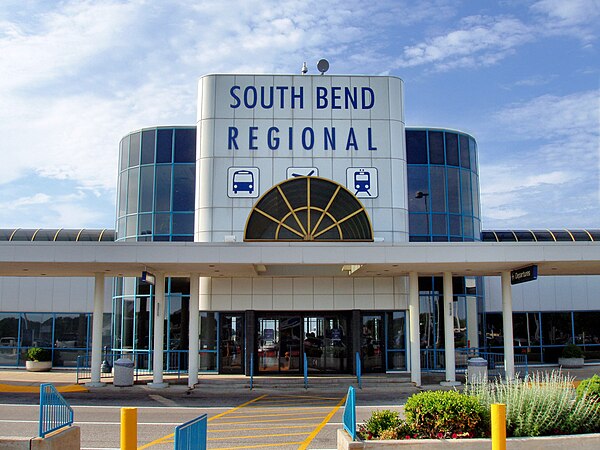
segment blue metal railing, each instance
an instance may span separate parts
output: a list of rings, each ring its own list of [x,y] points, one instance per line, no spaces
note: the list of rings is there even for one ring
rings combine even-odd
[[[356,358],[355,356],[356,362],[356,370],[357,382],[359,389],[362,389],[362,374],[361,361],[359,352],[356,352]]]
[[[252,352],[250,355],[250,390],[254,389],[253,388],[254,367],[254,355]]]
[[[307,357],[306,353],[303,354],[304,374],[304,388],[307,389],[308,387],[308,364]]]
[[[196,418],[180,425],[175,428],[174,439],[174,450],[206,450],[207,446],[207,414],[204,414]]]
[[[350,385],[347,395],[343,413],[343,427],[349,434],[352,438],[353,441],[356,440],[356,409],[355,392],[354,388]]]
[[[73,409],[51,383],[45,383],[40,385],[40,399],[39,422],[39,437],[43,438],[50,433],[73,424],[74,418]]]

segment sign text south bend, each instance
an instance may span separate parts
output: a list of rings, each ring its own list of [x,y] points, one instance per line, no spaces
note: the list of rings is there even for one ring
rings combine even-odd
[[[309,151],[313,150],[356,150],[377,151],[371,127],[361,127],[349,126],[338,129],[334,126],[325,126],[321,127],[305,126],[298,130],[291,126],[276,126],[277,111],[292,110],[303,110],[309,103],[306,99],[306,95],[312,95],[312,110],[370,110],[375,104],[375,92],[369,87],[315,86],[313,93],[303,86],[242,86],[235,85],[230,88],[230,108],[235,110],[239,109],[254,110],[252,109],[275,110],[275,122],[273,126],[267,127],[250,126],[243,129],[237,126],[229,126],[227,130],[227,150],[244,150],[257,151],[265,148],[272,151],[301,149]]]

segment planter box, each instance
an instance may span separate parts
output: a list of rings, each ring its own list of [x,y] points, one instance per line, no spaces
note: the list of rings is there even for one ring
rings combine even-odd
[[[584,358],[562,358],[562,357],[558,359],[558,363],[561,367],[570,368],[579,368],[584,366]]]
[[[359,441],[353,442],[350,437],[344,430],[338,429],[337,434],[337,450],[369,449],[379,450],[396,449],[406,449],[443,450],[447,449],[468,450],[488,450],[492,447],[490,439],[454,439],[446,440],[420,439],[376,441]],[[575,448],[579,450],[600,450],[600,434],[581,434],[582,435],[536,437],[524,438],[507,438],[507,450],[556,450],[568,448]]]
[[[52,361],[26,361],[26,370],[32,372],[46,372],[51,370],[52,366]]]

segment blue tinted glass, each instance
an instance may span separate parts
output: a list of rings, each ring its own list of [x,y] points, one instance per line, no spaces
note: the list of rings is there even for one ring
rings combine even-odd
[[[461,173],[461,180],[462,196],[461,194],[462,202],[462,213],[465,214],[472,215],[472,199],[471,182],[470,171],[462,170]]]
[[[426,205],[429,201],[427,198],[429,190],[428,183],[428,170],[427,166],[408,166],[407,170],[408,178],[408,195],[409,211],[426,211]]]
[[[173,216],[173,227],[172,234],[193,234],[194,230],[194,214],[190,213],[174,213]]]
[[[175,162],[196,162],[196,129],[175,129],[175,139],[174,158]]]
[[[195,174],[195,166],[191,165],[174,165],[173,180],[173,211],[194,211]]]
[[[142,134],[141,164],[152,164],[154,161],[155,139],[155,130],[145,130]]]
[[[139,132],[130,135],[130,142],[129,163],[129,167],[131,167],[139,165],[140,157],[140,147],[141,135]]]
[[[153,220],[152,214],[140,214],[138,221],[138,236],[152,235],[152,218]]]
[[[472,217],[467,216],[463,216],[463,235],[467,237],[474,237],[474,232],[473,221]]]
[[[446,189],[445,168],[440,166],[432,166],[430,169],[431,178],[430,180],[431,188],[430,201],[431,211],[436,212],[446,212]]]
[[[406,132],[406,140],[407,162],[409,164],[427,164],[427,154],[426,131],[408,130]]]
[[[138,204],[139,175],[139,168],[129,169],[128,189],[127,196],[127,213],[132,213],[137,212]]]
[[[432,214],[432,235],[447,235],[448,232],[447,227],[446,215],[442,214]]]
[[[479,193],[478,182],[478,178],[475,173],[471,172],[471,183],[472,193],[473,211],[473,215],[477,218],[481,217],[480,216]]]
[[[157,241],[155,242],[162,241],[166,241],[166,242],[170,241],[170,236],[156,236],[156,234],[153,238],[153,241]]]
[[[457,166],[459,165],[458,144],[458,137],[455,133],[445,133],[446,145],[446,160],[448,165]]]
[[[129,136],[125,136],[121,141],[120,146],[120,170],[124,170],[128,167],[129,155]]]
[[[469,144],[468,137],[464,135],[460,135],[460,165],[465,168],[470,168],[470,157]]]
[[[117,234],[116,240],[121,239],[125,237],[125,217],[118,219],[116,224],[117,228],[116,230]]]
[[[429,158],[431,164],[445,164],[444,153],[444,148],[443,133],[439,132],[429,131]]]
[[[154,166],[144,166],[141,168],[140,193],[140,212],[147,212],[152,211],[153,199],[154,173]]]
[[[460,213],[460,194],[459,173],[459,169],[447,167],[447,176],[448,184],[447,182],[448,196],[448,208],[449,212]]]
[[[481,232],[481,221],[476,218],[475,217],[473,221],[474,223],[474,227],[473,236],[475,240],[480,240]]]
[[[126,229],[125,233],[127,237],[137,236],[136,235],[137,229],[137,215],[131,215],[126,217]]]
[[[157,138],[156,161],[158,163],[170,163],[172,160],[172,141],[173,129],[159,129],[157,132]]]
[[[170,214],[155,214],[154,219],[154,235],[161,234],[170,234]],[[159,240],[155,236],[154,240]]]
[[[119,205],[118,212],[118,217],[124,216],[126,212],[127,196],[127,185],[128,171],[125,171],[119,174],[119,194],[118,201]]]
[[[171,203],[171,165],[156,166],[156,180],[155,184],[156,188],[155,205],[155,211],[170,211]]]
[[[454,236],[462,236],[462,223],[461,216],[455,215],[449,215],[450,227],[450,234]]]
[[[469,138],[469,144],[470,162],[470,166],[472,170],[476,171],[477,169],[477,149],[476,142],[471,138]]]
[[[429,230],[428,215],[426,214],[415,214],[411,213],[409,216],[409,235],[429,234]]]

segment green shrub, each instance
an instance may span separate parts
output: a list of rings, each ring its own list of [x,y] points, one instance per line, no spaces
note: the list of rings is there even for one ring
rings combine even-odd
[[[568,344],[563,348],[562,353],[562,357],[565,358],[583,358],[584,356],[583,352],[581,348],[574,344]]]
[[[576,391],[578,398],[583,397],[585,394],[590,400],[594,400],[600,402],[600,377],[596,374],[592,377],[581,381],[581,382],[577,388]]]
[[[51,361],[51,351],[47,349],[43,349],[38,347],[32,347],[28,349],[26,356],[28,360],[33,361]]]
[[[405,405],[405,414],[407,423],[412,426],[418,437],[424,438],[482,437],[486,434],[489,414],[477,398],[471,395],[467,395],[454,391],[428,391],[410,396]]]
[[[585,396],[578,399],[572,383],[573,379],[556,372],[549,373],[537,373],[524,379],[516,378],[505,383],[499,380],[489,383],[468,384],[465,389],[467,393],[477,396],[489,411],[491,403],[501,403],[506,404],[506,421],[507,435],[519,437],[586,433],[598,428],[600,420],[597,406]]]
[[[393,430],[400,426],[402,422],[397,411],[383,410],[381,411],[374,411],[371,416],[360,428],[361,435],[365,439],[378,439],[385,430]]]

